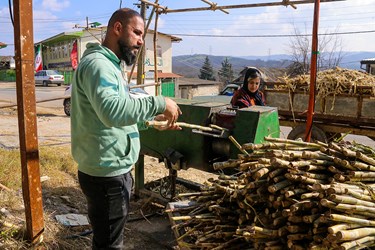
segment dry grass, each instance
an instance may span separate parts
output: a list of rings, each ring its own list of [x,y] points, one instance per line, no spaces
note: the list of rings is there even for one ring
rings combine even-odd
[[[76,176],[77,170],[76,166],[71,157],[69,147],[42,147],[39,149],[40,159],[40,170],[41,176],[49,176],[48,180],[42,182],[45,230],[43,234],[43,242],[33,246],[29,245],[24,239],[25,227],[25,219],[22,192],[20,158],[20,154],[19,150],[10,150],[0,149],[0,166],[2,167],[0,173],[0,183],[10,189],[11,191],[0,190],[0,208],[2,211],[0,214],[0,249],[88,249],[91,243],[90,237],[68,238],[89,229],[88,227],[77,227],[71,228],[63,226],[57,223],[54,217],[56,214],[73,213],[85,213],[86,206],[84,198],[78,185]]]

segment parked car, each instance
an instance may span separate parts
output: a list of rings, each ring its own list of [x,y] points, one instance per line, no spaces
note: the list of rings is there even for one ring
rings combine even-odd
[[[128,85],[129,89],[129,93],[132,98],[141,98],[149,95],[145,90],[141,88],[137,88],[137,86],[133,83],[131,83]],[[71,106],[71,93],[72,85],[70,85],[65,89],[65,93],[64,94],[65,98],[63,102],[64,110],[65,114],[68,116],[70,116]]]
[[[35,83],[37,84],[41,84],[46,87],[50,84],[56,84],[59,86],[64,83],[64,76],[57,71],[53,70],[41,70],[35,73]]]
[[[71,106],[71,91],[72,85],[70,85],[65,89],[64,96],[65,98],[63,102],[64,112],[67,116],[70,116]]]
[[[214,102],[225,103],[229,104],[234,92],[240,88],[240,85],[234,84],[229,84],[224,87],[224,89],[217,95],[213,95],[199,96],[195,96],[191,99],[201,101]]]

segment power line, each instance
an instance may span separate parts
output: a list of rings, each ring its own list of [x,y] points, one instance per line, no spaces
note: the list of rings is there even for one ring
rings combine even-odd
[[[262,37],[260,38],[269,37],[298,37],[313,36],[310,34],[294,34],[286,35],[288,34],[282,35],[222,35],[202,34],[182,34],[174,33],[170,35],[178,36],[182,36],[199,37],[215,37],[234,38],[257,38]],[[375,30],[369,30],[365,31],[361,31],[341,32],[336,32],[332,33],[318,34],[322,36],[325,35],[340,35],[355,34],[374,33],[375,31]]]

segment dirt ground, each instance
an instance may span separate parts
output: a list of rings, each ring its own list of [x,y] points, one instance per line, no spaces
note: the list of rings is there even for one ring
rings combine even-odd
[[[158,194],[155,191],[152,197],[143,195],[132,201],[132,210],[127,224],[125,230],[125,249],[129,250],[136,249],[152,250],[159,249],[178,249],[168,216],[164,212],[166,200],[160,199]],[[53,108],[37,107],[37,123],[39,147],[50,146],[66,146],[68,149],[70,145],[70,118],[65,115],[62,108]],[[69,190],[73,190],[77,191],[78,187],[77,180],[72,177],[67,177],[72,179],[66,181],[66,186],[54,187],[56,189],[66,190],[66,197],[59,197],[49,196],[50,188],[43,191],[43,199],[44,209],[53,214],[60,213],[84,213],[86,210],[83,196],[73,198]],[[0,109],[0,147],[7,149],[14,149],[19,147],[18,128],[18,120],[16,110],[12,108]],[[167,176],[168,172],[163,163],[159,163],[157,159],[145,156],[145,184],[149,183]],[[178,171],[178,177],[191,181],[202,183],[215,175],[194,169]],[[85,241],[86,246],[90,244],[90,227],[79,227],[69,229],[72,236],[81,241]],[[47,231],[57,223],[53,218],[49,218],[45,225],[48,225]],[[55,249],[83,249],[70,246],[59,247]],[[80,233],[84,235],[76,237]]]

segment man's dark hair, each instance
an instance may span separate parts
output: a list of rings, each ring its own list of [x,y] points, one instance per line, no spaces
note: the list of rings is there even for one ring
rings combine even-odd
[[[108,25],[108,27],[112,27],[114,24],[114,23],[119,21],[120,22],[124,25],[128,23],[128,20],[135,16],[139,16],[141,19],[142,17],[137,11],[127,8],[122,8],[120,9],[119,9],[114,12],[109,20]]]

